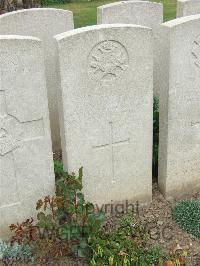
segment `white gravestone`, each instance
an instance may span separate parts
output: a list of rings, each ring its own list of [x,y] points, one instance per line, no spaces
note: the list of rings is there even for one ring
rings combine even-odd
[[[0,239],[5,238],[8,234],[9,230],[8,226],[12,223],[20,222],[34,215],[36,203],[39,198],[45,195],[52,194],[54,190],[55,183],[53,171],[53,163],[49,119],[45,77],[42,44],[40,40],[35,38],[9,35],[11,36],[0,36]]]
[[[162,52],[162,66],[160,74],[162,76],[160,88],[162,88],[160,96],[160,119],[159,170],[159,185],[163,193],[168,197],[178,197],[184,194],[193,192],[200,189],[200,91],[199,87],[200,81],[200,15],[185,17],[168,22],[163,24],[162,29],[162,33],[160,37]]]
[[[71,11],[49,8],[36,8],[30,9],[17,11],[5,14],[0,16],[0,34],[5,35],[11,35],[9,34],[17,35],[32,36],[37,37],[43,41],[45,56],[46,78],[50,118],[51,132],[52,136],[53,150],[55,151],[60,149],[60,137],[59,122],[57,100],[58,87],[60,82],[59,78],[57,62],[57,52],[55,44],[55,40],[53,38],[54,35],[70,30],[74,28],[73,21],[73,16]]]
[[[64,165],[69,172],[77,172],[78,168],[83,166],[84,176],[84,189],[87,199],[97,204],[125,201],[123,200],[146,202],[151,200],[152,190],[151,164],[152,160],[152,79],[153,72],[152,67],[152,34],[151,29],[139,26],[121,25],[101,25],[79,29],[56,36],[59,52],[61,79],[60,108],[60,115],[62,127],[61,134]]]
[[[97,23],[100,24],[125,23],[128,24],[133,24],[142,25],[147,27],[154,28],[158,27],[163,21],[163,8],[162,4],[146,1],[120,1],[122,2],[118,2],[105,5],[101,6],[97,8]]]
[[[159,63],[160,52],[157,45],[158,33],[160,26],[163,22],[163,5],[159,3],[155,3],[146,1],[122,1],[101,6],[97,8],[97,23],[100,24],[124,23],[129,24],[135,24],[144,26],[149,27],[153,29],[154,39],[154,95],[159,97],[159,87],[158,85],[160,77],[157,74],[159,68],[158,61]]]
[[[177,17],[189,16],[190,15],[200,14],[200,0],[178,0],[177,3]]]

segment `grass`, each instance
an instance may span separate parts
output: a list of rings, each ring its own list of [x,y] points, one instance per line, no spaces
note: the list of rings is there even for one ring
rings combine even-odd
[[[164,7],[164,21],[166,21],[171,20],[176,18],[176,0],[154,0],[154,2],[162,3]]]
[[[97,7],[102,5],[110,3],[116,1],[108,0],[104,0],[82,1],[78,1],[74,0],[77,2],[68,3],[64,4],[53,4],[48,6],[50,7],[59,8],[69,10],[73,12],[74,18],[75,28],[83,27],[85,26],[94,25],[97,23],[96,18],[96,13]]]
[[[96,23],[96,13],[97,7],[106,4],[113,2],[117,2],[116,1],[110,0],[88,0],[90,1],[82,0],[73,0],[75,1],[71,3],[61,4],[55,4],[47,5],[50,7],[64,9],[73,11],[74,17],[75,28],[82,27],[90,25],[95,25]],[[164,7],[164,21],[170,20],[175,18],[176,16],[176,0],[154,0],[154,2],[156,2],[163,3]]]

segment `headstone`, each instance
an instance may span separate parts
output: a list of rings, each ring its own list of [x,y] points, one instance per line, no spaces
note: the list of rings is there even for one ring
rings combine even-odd
[[[97,23],[100,24],[106,24],[121,23],[134,24],[146,26],[152,28],[157,28],[163,21],[163,8],[162,4],[146,1],[120,1],[122,2],[117,2],[101,6],[97,8]]]
[[[160,86],[162,89],[160,95],[160,122],[159,165],[159,185],[163,193],[168,197],[179,197],[187,193],[193,192],[200,189],[200,98],[200,91],[199,87],[200,81],[200,15],[195,15],[174,20],[163,24],[162,27],[162,33],[160,37],[162,54],[162,66],[160,74],[162,77]]]
[[[54,192],[54,187],[55,183],[53,171],[53,166],[49,120],[44,68],[43,55],[41,42],[37,38],[14,36],[0,36],[0,239],[7,237],[9,233],[9,224],[14,223],[21,222],[25,219],[34,216],[35,212],[36,203],[39,198]]]
[[[177,0],[177,17],[189,16],[190,15],[200,14],[200,1],[198,0]]]
[[[0,34],[4,35],[11,35],[9,34],[17,35],[32,36],[37,37],[43,41],[45,55],[46,77],[50,116],[51,133],[52,133],[53,150],[56,151],[60,149],[60,140],[59,119],[58,115],[57,94],[60,81],[59,76],[57,69],[57,52],[55,44],[55,40],[53,38],[54,35],[73,29],[73,17],[72,12],[64,10],[49,8],[36,8],[34,9],[24,10],[13,12],[0,16]]]
[[[162,4],[145,1],[121,1],[123,2],[118,2],[105,5],[97,8],[97,23],[100,24],[124,23],[129,24],[135,24],[144,26],[149,27],[153,29],[154,37],[154,95],[159,97],[159,92],[158,81],[160,77],[157,74],[157,72],[159,67],[158,63],[160,54],[157,45],[158,32],[160,28],[161,23],[163,23],[163,8]]]
[[[113,202],[134,201],[146,202],[151,200],[152,188],[151,163],[152,159],[152,61],[152,38],[151,29],[139,26],[121,25],[100,25],[79,29],[56,36],[59,52],[61,80],[60,113],[61,122],[63,126],[61,135],[64,165],[68,172],[76,172],[79,167],[83,166],[84,177],[83,181],[86,198],[97,204],[101,204]]]

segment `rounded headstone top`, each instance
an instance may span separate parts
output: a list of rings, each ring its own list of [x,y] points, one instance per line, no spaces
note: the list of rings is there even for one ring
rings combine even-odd
[[[152,31],[151,28],[139,25],[129,24],[101,24],[99,25],[89,26],[82,28],[75,29],[70,31],[59,34],[53,37],[58,41],[60,41],[70,36],[71,36],[84,33],[85,32],[96,31],[105,29],[122,28],[122,29],[129,28],[134,28],[140,30],[145,30],[150,32]]]
[[[11,12],[6,13],[1,15],[0,18],[1,19],[15,15],[16,15],[20,14],[19,15],[23,13],[36,13],[34,12],[41,13],[52,13],[69,14],[73,15],[73,13],[71,11],[67,10],[52,8],[32,8],[30,9],[24,9]]]
[[[41,40],[39,38],[30,36],[14,35],[0,35],[0,40],[8,40],[6,41],[11,40],[9,41],[16,40],[31,41],[41,42]]]
[[[197,20],[199,20],[200,18],[200,14],[196,14],[198,15],[193,15],[182,17],[172,20],[169,21],[162,24],[162,26],[169,27],[169,28],[174,27],[181,25],[185,23],[191,22]]]
[[[155,6],[155,7],[157,6],[162,7],[162,4],[160,3],[153,2],[147,1],[135,0],[132,0],[128,1],[124,1],[116,2],[100,6],[99,5],[98,9],[107,8],[109,8],[117,6],[126,5],[141,5],[139,6],[146,5]]]

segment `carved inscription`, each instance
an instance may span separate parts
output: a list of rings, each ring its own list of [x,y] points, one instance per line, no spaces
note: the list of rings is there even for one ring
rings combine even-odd
[[[21,127],[19,121],[13,116],[7,114],[6,101],[5,91],[0,90],[0,102],[1,106],[0,111],[0,156],[4,156],[5,154],[9,153],[14,150],[19,146],[19,137],[21,133]]]
[[[106,82],[112,81],[121,76],[128,66],[128,55],[127,51],[124,46],[120,43],[116,41],[111,40],[107,40],[99,43],[95,46],[93,48],[89,56],[89,74],[94,78],[99,81]]]
[[[200,68],[200,35],[198,36],[197,36],[193,43],[192,52],[191,52],[194,62],[195,65],[199,68]]]

